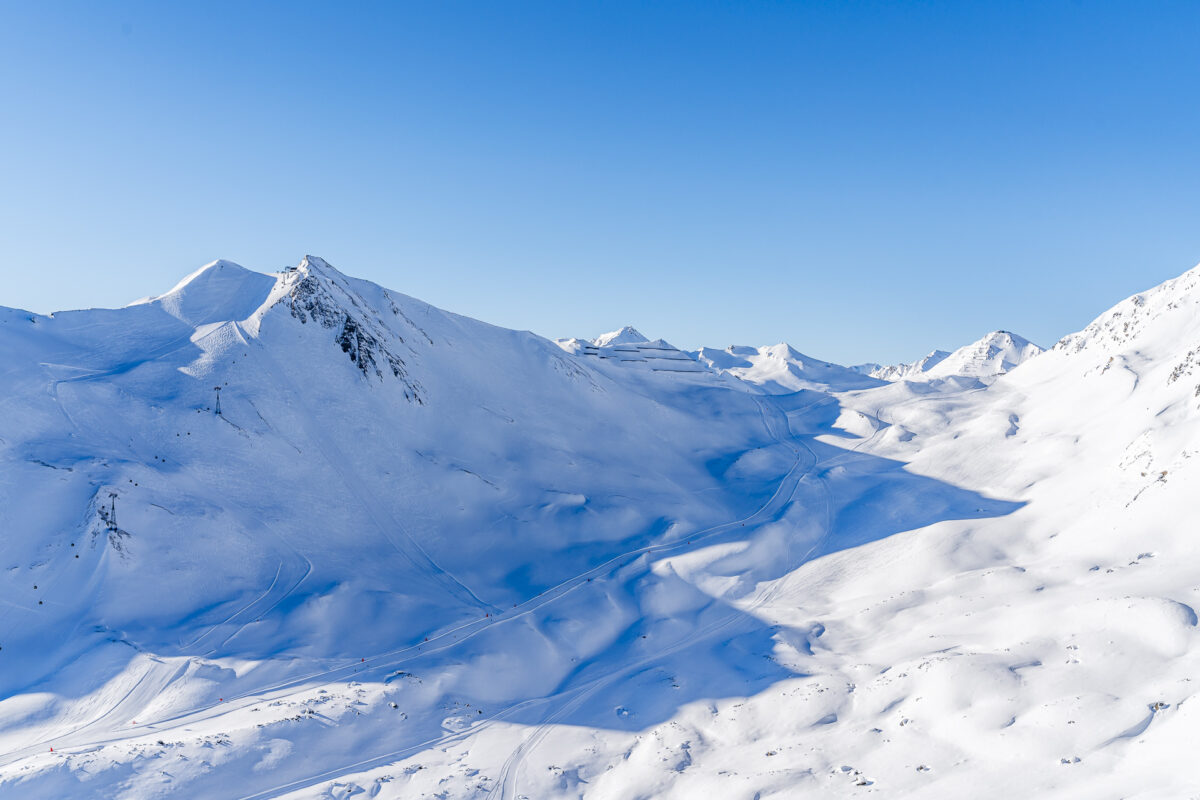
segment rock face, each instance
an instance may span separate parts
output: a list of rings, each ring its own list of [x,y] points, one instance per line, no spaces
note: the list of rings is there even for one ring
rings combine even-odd
[[[336,331],[334,340],[365,377],[384,378],[385,371],[405,385],[405,398],[417,403],[423,403],[420,385],[409,377],[406,365],[402,357],[390,349],[386,342],[390,341],[395,345],[405,345],[405,338],[396,329],[396,319],[390,327],[384,324],[380,314],[350,288],[344,277],[322,260],[308,255],[298,268],[282,277],[291,314],[303,324],[311,320],[326,328]],[[398,318],[404,319],[393,302],[391,312]]]

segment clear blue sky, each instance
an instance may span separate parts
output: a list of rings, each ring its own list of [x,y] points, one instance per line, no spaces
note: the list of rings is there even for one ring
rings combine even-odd
[[[0,304],[40,310],[123,303],[167,289],[182,275],[218,256],[268,271],[317,253],[345,271],[470,316],[547,335],[591,335],[628,323],[682,346],[788,342],[813,355],[843,362],[908,360],[1006,327],[1047,345],[1127,295],[1182,272],[1200,257],[1200,4],[1158,2],[789,2],[481,2],[405,3],[2,3],[0,11],[0,245],[4,250]]]

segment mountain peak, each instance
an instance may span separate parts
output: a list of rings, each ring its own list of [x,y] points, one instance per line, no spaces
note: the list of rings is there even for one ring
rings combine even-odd
[[[629,324],[617,330],[597,336],[592,343],[599,347],[611,346],[621,344],[628,344],[646,342],[650,340]]]
[[[1022,347],[1033,343],[1019,335],[1009,331],[1003,330],[997,330],[990,333],[978,340],[980,343],[985,342],[993,343],[1014,344],[1019,347]]]
[[[330,272],[341,275],[339,271],[323,258],[309,254],[305,254],[298,267],[299,269],[309,271],[314,269],[318,271],[326,272]]]
[[[170,295],[182,291],[191,284],[199,284],[210,281],[253,272],[235,262],[224,259],[217,259],[203,265],[183,278],[167,292],[153,299]]]
[[[975,342],[956,350],[927,372],[930,377],[941,377],[962,376],[977,378],[990,378],[1007,372],[1043,352],[1043,348],[1016,334],[1006,331],[999,330],[988,333]]]
[[[218,259],[207,264],[184,278],[165,294],[151,298],[147,302],[157,303],[172,316],[191,325],[201,325],[213,322],[246,319],[265,303],[275,284],[275,278],[248,269],[232,261]]]

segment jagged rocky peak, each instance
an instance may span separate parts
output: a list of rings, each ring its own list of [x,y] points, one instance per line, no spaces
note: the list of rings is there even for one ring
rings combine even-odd
[[[423,403],[423,388],[409,374],[408,366],[397,350],[406,345],[406,339],[351,283],[343,274],[319,257],[306,255],[298,267],[284,272],[281,279],[285,292],[281,302],[286,302],[292,316],[303,324],[314,322],[320,326],[335,331],[334,340],[365,377],[382,379],[388,374],[405,384],[405,396],[412,402]],[[389,294],[383,291],[382,296],[389,302],[392,315],[411,325]]]

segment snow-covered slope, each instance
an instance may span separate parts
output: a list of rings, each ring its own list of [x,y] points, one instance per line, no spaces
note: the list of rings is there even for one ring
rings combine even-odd
[[[1015,334],[1005,331],[995,331],[970,344],[951,352],[935,350],[916,362],[891,366],[861,365],[857,369],[881,380],[894,381],[906,380],[915,381],[954,378],[970,378],[987,381],[1007,372],[1043,352],[1042,348]]]
[[[166,294],[126,308],[39,315],[0,309],[0,522],[0,794],[32,798],[89,797],[751,797],[1187,797],[1200,778],[1184,751],[1200,729],[1193,707],[1197,648],[1193,517],[1200,421],[1200,269],[1127,301],[1009,375],[1018,338],[963,352],[957,380],[881,382],[781,347],[684,354],[662,341],[553,342],[456,316],[341,273],[312,256],[295,269],[268,276],[216,261]]]

